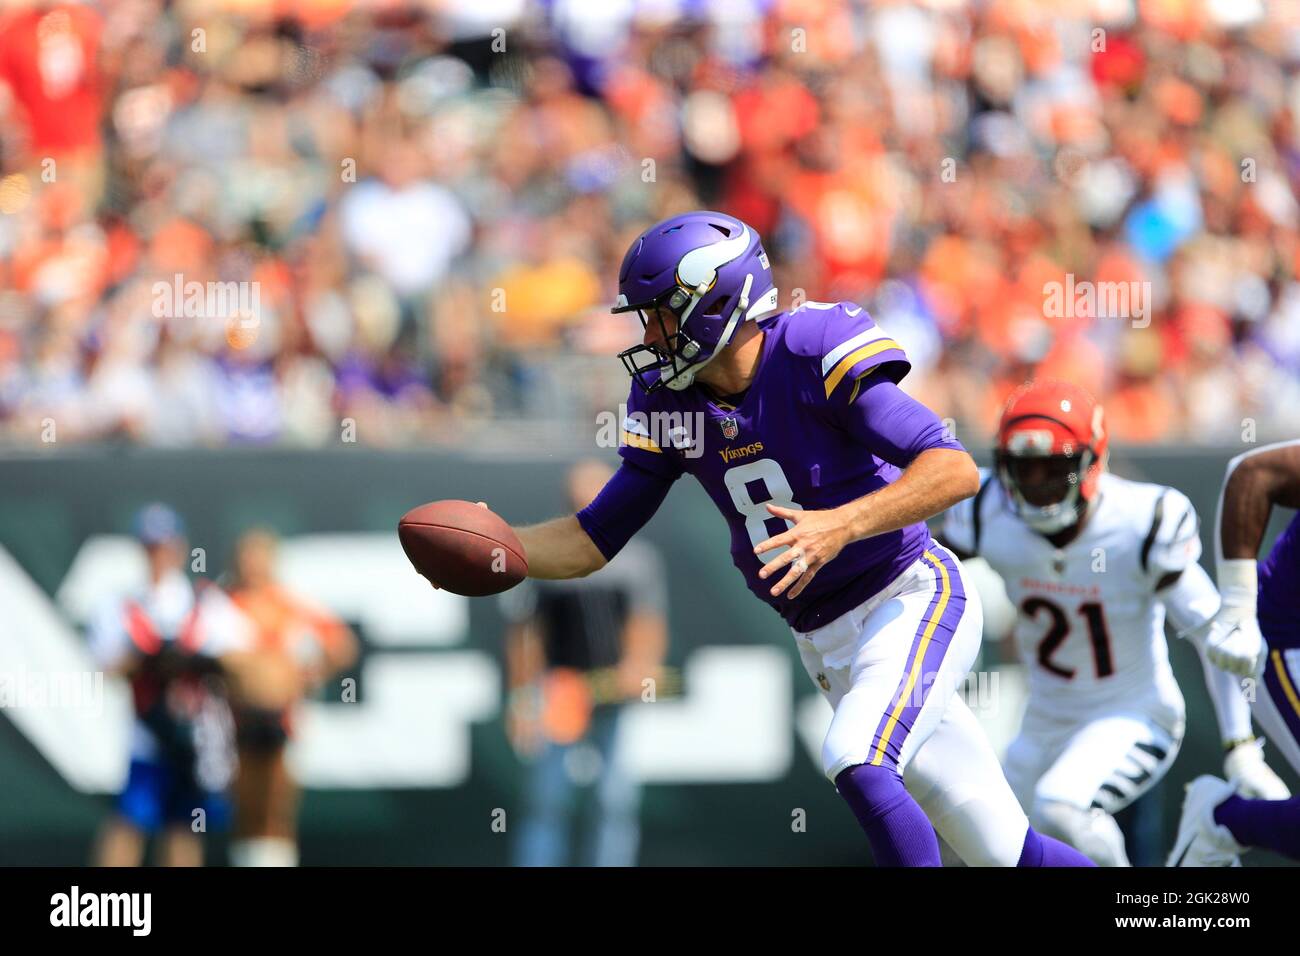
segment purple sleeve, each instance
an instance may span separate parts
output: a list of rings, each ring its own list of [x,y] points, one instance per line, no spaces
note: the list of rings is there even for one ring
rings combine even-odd
[[[661,476],[629,462],[625,461],[593,501],[576,515],[578,522],[605,558],[610,561],[648,521],[655,513],[667,495],[675,479]]]
[[[934,448],[965,450],[939,418],[926,406],[907,395],[885,375],[876,373],[863,380],[859,393],[848,407],[837,411],[841,423],[854,437],[881,458],[900,468],[905,468],[921,452]]]
[[[652,427],[657,419],[662,419],[662,412],[673,410],[663,408],[663,399],[646,395],[637,383],[631,383],[618,441],[620,457],[625,461],[656,476],[671,481],[679,477],[683,472],[680,456],[672,449],[661,447],[658,442],[662,439],[657,428]]]

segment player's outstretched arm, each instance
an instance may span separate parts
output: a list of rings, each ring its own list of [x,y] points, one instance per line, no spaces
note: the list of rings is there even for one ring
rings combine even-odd
[[[527,560],[529,577],[543,579],[566,579],[586,576],[606,565],[606,559],[573,514],[534,525],[514,529],[524,548]]]
[[[536,525],[515,529],[526,553],[530,577],[548,579],[581,577],[598,570],[611,560],[653,515],[668,493],[674,479],[658,475],[625,461],[591,502],[577,514]]]

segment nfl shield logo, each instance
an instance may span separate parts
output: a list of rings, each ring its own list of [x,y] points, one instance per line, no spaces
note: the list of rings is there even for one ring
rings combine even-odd
[[[737,437],[739,429],[736,417],[726,417],[720,423],[721,429],[725,439],[732,440]]]

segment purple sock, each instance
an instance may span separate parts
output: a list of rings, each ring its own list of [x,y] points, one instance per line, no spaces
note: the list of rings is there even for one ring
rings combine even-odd
[[[899,774],[891,768],[861,764],[846,769],[837,776],[834,784],[851,808],[868,838],[877,866],[942,866],[937,837],[927,817],[907,791]]]
[[[1214,821],[1227,828],[1242,846],[1267,849],[1295,859],[1300,859],[1300,797],[1278,800],[1248,799],[1234,794],[1215,808],[1213,815]]]
[[[1027,831],[1021,855],[1017,867],[1093,867],[1097,865],[1086,856],[1068,845],[1056,839],[1038,834],[1031,826]]]

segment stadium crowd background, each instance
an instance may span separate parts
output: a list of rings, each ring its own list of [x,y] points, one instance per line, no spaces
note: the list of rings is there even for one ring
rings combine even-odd
[[[627,0],[356,2],[352,0],[130,0],[96,3],[6,2],[0,13],[0,442],[39,446],[54,423],[58,441],[106,440],[157,445],[332,444],[349,418],[362,444],[455,443],[523,423],[585,421],[625,399],[628,379],[613,354],[641,336],[636,318],[608,316],[623,249],[651,221],[694,206],[736,213],[765,234],[784,299],[859,300],[909,349],[915,365],[907,387],[942,414],[986,435],[1008,390],[1032,374],[1068,377],[1103,397],[1118,442],[1240,442],[1245,418],[1263,439],[1300,430],[1300,78],[1300,4],[1221,0],[891,3]],[[1151,283],[1150,324],[1107,314],[1049,315],[1044,287],[1075,281]],[[183,281],[257,283],[258,316],[157,314],[160,292]]]

